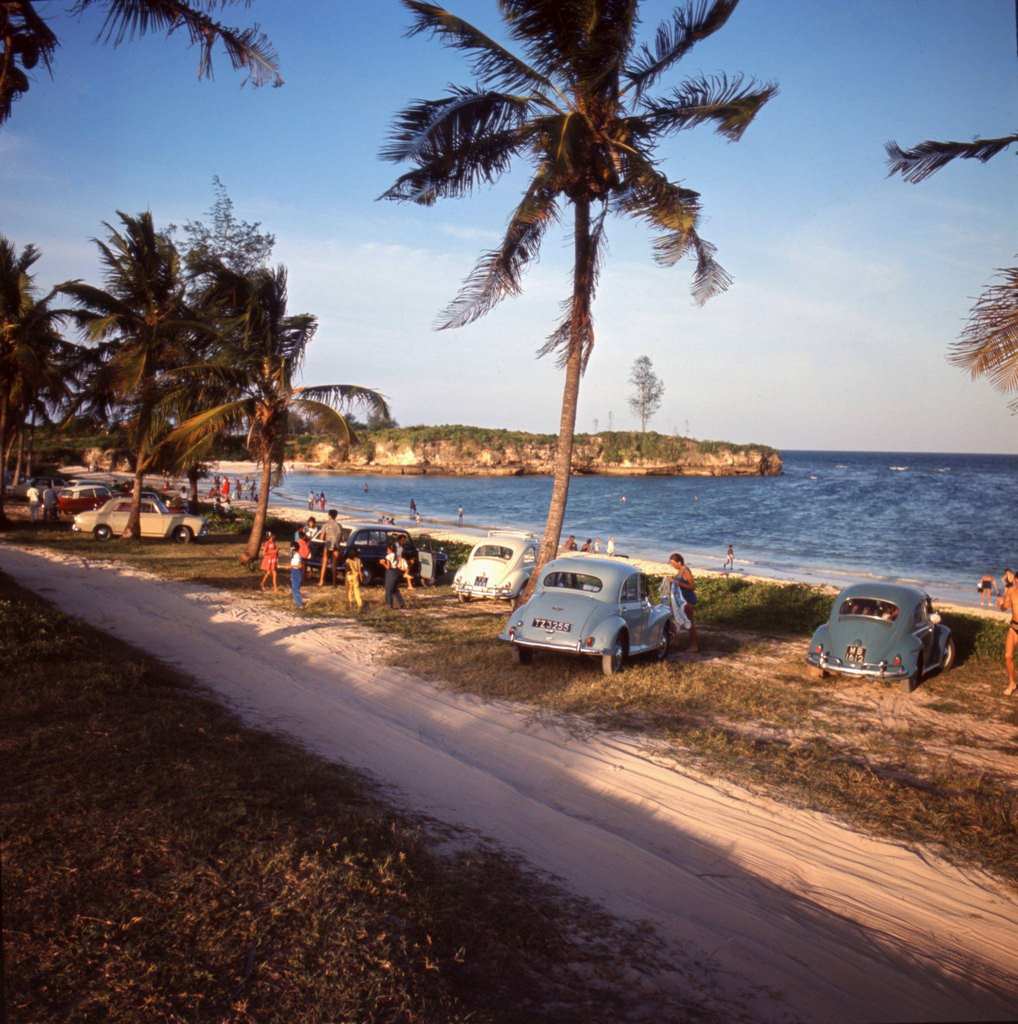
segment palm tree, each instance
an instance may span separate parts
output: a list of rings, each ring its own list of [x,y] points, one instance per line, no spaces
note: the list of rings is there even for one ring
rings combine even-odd
[[[1018,391],[1018,267],[998,269],[999,281],[986,287],[970,312],[968,323],[960,338],[950,346],[949,362],[969,371],[973,378],[985,376],[995,388],[1005,393]],[[1018,142],[1018,134],[964,143],[927,140],[908,150],[903,150],[893,141],[886,144],[890,175],[899,174],[909,183],[919,183],[955,159],[976,159],[984,163]],[[1018,414],[1018,397],[1009,404],[1012,410]]]
[[[98,344],[87,364],[85,379],[74,412],[79,412],[87,405],[91,410],[116,408],[124,420],[130,437],[134,476],[131,510],[122,537],[139,539],[141,493],[145,473],[154,469],[162,454],[160,447],[174,423],[166,400],[173,383],[170,372],[192,360],[196,336],[203,336],[209,328],[192,317],[185,301],[186,283],[179,254],[169,237],[156,231],[150,212],[133,216],[117,211],[124,230],[119,232],[107,223],[108,242],[96,241],[105,271],[105,290],[73,280],[57,287],[79,307],[71,315],[87,340]]]
[[[739,139],[762,106],[776,93],[776,86],[745,82],[742,76],[696,76],[659,98],[648,92],[696,43],[723,28],[739,0],[691,1],[660,26],[652,45],[635,46],[639,0],[587,0],[569,4],[553,0],[500,0],[499,7],[508,33],[526,57],[520,58],[476,28],[438,6],[418,0],[402,0],[414,17],[408,34],[428,33],[469,55],[478,86],[454,86],[440,99],[414,102],[397,116],[383,159],[413,164],[381,198],[431,205],[439,198],[465,196],[481,183],[494,183],[518,157],[528,159],[534,174],[510,220],[501,246],[484,254],[436,325],[441,329],[460,327],[480,317],[506,296],[520,293],[522,271],[537,257],[544,233],[570,205],[573,219],[573,287],[560,324],[538,352],[556,355],[565,373],[552,497],[537,566],[556,554],[567,502],[579,385],[595,341],[591,308],[603,252],[605,220],[608,212],[641,219],[660,232],[653,246],[658,263],[669,267],[688,254],[695,260],[692,295],[701,303],[730,286],[730,277],[714,259],[715,247],[699,236],[700,194],[668,179],[658,166],[655,148],[666,135],[707,122],[731,142]]]
[[[212,78],[212,50],[217,42],[222,44],[233,67],[248,71],[248,80],[257,86],[269,82],[277,86],[283,84],[271,43],[256,25],[246,29],[227,27],[212,16],[217,8],[226,8],[248,0],[77,0],[70,8],[71,15],[81,15],[92,7],[101,9],[105,16],[98,38],[117,47],[124,41],[153,32],[185,31],[191,44],[200,48],[198,78]],[[14,101],[29,90],[30,84],[27,73],[41,63],[52,73],[52,61],[59,41],[47,22],[37,11],[35,0],[0,0],[0,126],[10,117]]]
[[[41,393],[48,389],[59,390],[62,381],[55,379],[60,370],[53,358],[62,343],[57,327],[64,313],[50,307],[51,296],[37,299],[30,270],[42,255],[35,246],[28,244],[19,252],[12,241],[0,234],[0,523],[5,523],[4,503],[8,460],[14,439],[22,434],[26,418]]]
[[[355,439],[343,409],[355,403],[380,416],[390,415],[385,398],[376,391],[353,385],[298,386],[296,382],[308,347],[317,330],[317,319],[309,314],[287,315],[287,275],[284,266],[242,274],[230,269],[218,260],[201,269],[209,283],[202,306],[216,311],[221,319],[223,343],[213,359],[181,370],[181,387],[188,390],[197,378],[232,393],[232,397],[185,420],[168,436],[169,443],[179,445],[184,459],[203,451],[210,437],[230,429],[245,429],[248,450],[261,467],[258,507],[241,561],[249,562],[257,556],[264,530],[273,476],[282,472],[290,411],[312,417],[321,428],[332,430],[339,440],[349,444]]]

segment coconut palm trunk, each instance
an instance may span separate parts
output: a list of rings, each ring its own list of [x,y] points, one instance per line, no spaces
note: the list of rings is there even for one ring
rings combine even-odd
[[[593,279],[593,248],[590,231],[590,202],[584,198],[574,202],[575,227],[574,236],[574,274],[569,346],[566,360],[558,442],[555,459],[553,488],[546,524],[535,571],[530,579],[536,582],[538,570],[556,555],[563,524],[569,492],[579,389],[583,366],[584,340],[587,336]]]
[[[12,486],[17,486],[21,480],[24,457],[24,441],[25,433],[24,424],[18,429],[17,438],[17,443],[16,458],[12,481]]]
[[[273,467],[271,458],[267,456],[262,459],[260,484],[258,500],[253,523],[244,551],[241,557],[241,562],[245,564],[255,560],[259,553],[266,522]]]
[[[121,535],[122,539],[141,540],[140,517],[141,493],[143,488],[144,470],[144,463],[139,455],[134,475],[131,500],[131,505],[127,521]]]
[[[9,404],[6,393],[0,397],[0,525],[5,525],[8,521],[4,508],[6,493],[7,448],[8,408]]]

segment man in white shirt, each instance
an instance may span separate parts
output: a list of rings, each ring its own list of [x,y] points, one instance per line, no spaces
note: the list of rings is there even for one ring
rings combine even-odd
[[[40,493],[34,484],[31,484],[26,491],[26,495],[29,505],[30,516],[33,523],[37,521],[40,505]]]

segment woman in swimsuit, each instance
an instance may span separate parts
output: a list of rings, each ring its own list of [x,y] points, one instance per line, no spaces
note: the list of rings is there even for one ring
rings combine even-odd
[[[684,562],[683,556],[678,553],[672,553],[669,558],[669,563],[676,573],[670,582],[671,587],[679,590],[685,602],[684,612],[689,621],[689,645],[688,649],[690,653],[699,653],[698,635],[694,619],[694,606],[697,600],[695,590],[696,584],[691,572]]]
[[[1016,648],[1018,648],[1018,588],[1015,584],[1015,573],[1010,569],[1005,569],[1003,577],[1004,589],[997,603],[999,608],[1006,611],[1010,611],[1011,616],[1005,642],[1004,661],[1010,683],[1003,693],[1006,697],[1014,693],[1018,687],[1014,662]]]
[[[977,590],[980,597],[980,607],[989,606],[996,590],[994,578],[991,573],[986,573],[981,578],[977,586]]]

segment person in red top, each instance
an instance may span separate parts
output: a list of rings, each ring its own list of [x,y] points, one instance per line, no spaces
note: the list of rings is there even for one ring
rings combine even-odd
[[[224,500],[228,500],[230,495],[230,486],[228,477],[224,476],[221,486],[220,491],[221,496]]]
[[[273,592],[277,592],[277,572],[279,551],[272,532],[267,532],[262,548],[260,567],[263,573],[260,584],[260,589],[265,592],[267,582],[271,579]]]

